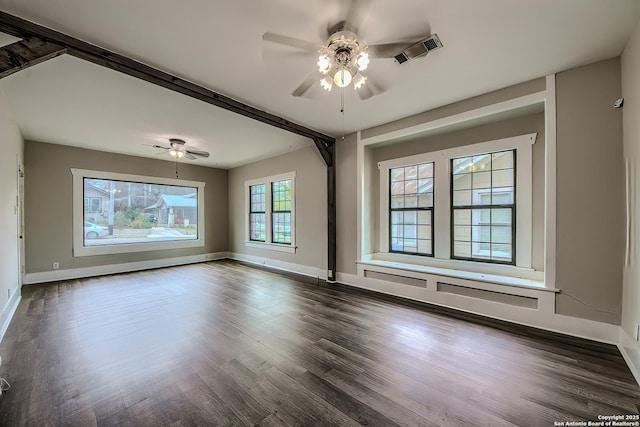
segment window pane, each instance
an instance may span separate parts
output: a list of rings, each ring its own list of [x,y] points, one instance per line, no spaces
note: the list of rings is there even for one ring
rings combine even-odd
[[[428,210],[430,211],[418,211],[418,224],[430,225],[431,223],[432,211]]]
[[[391,176],[391,180],[392,182],[397,181],[404,181],[404,168],[393,168],[395,169],[391,169],[390,176]]]
[[[457,191],[453,191],[453,205],[456,206],[467,206],[472,204],[472,200],[471,199],[472,195],[471,191],[467,190],[461,190]]]
[[[513,169],[506,169],[502,170],[498,170],[493,172],[493,178],[492,187],[513,187]]]
[[[256,241],[260,241],[265,242],[265,214],[260,214],[251,213],[250,216],[250,240]]]
[[[433,193],[429,193],[422,195],[418,196],[418,207],[424,208],[427,207],[432,207],[433,205]]]
[[[84,246],[120,245],[134,243],[153,243],[165,241],[194,240],[198,239],[198,188],[194,187],[90,178],[83,178],[84,218]]]
[[[455,210],[454,213],[454,225],[471,225],[471,211],[469,210]]]
[[[401,182],[392,182],[391,185],[391,195],[402,195],[404,192],[404,184],[401,180]]]
[[[274,212],[281,211],[291,211],[291,180],[285,180],[283,181],[272,182],[272,203]]]
[[[405,175],[404,179],[407,180],[416,180],[418,175],[418,169],[417,165],[415,165],[411,166],[405,167]]]
[[[421,239],[431,239],[431,226],[429,225],[418,225],[418,238]]]
[[[453,250],[454,256],[462,258],[470,258],[471,256],[471,242],[463,241],[454,241],[454,246]]]
[[[398,196],[392,196],[391,199],[391,207],[392,209],[403,208],[405,207],[404,202],[404,197],[405,196],[402,195]]]
[[[492,172],[490,171],[486,172],[478,172],[472,174],[472,180],[473,188],[476,189],[487,188],[491,188],[492,184],[492,178],[491,180]]]
[[[287,244],[291,244],[291,213],[287,212],[280,212],[282,213],[273,214],[272,221],[272,241],[275,243]]]
[[[417,192],[417,185],[418,181],[416,180],[412,180],[408,181],[405,181],[404,190],[405,195],[412,194],[416,194]]]
[[[433,163],[424,163],[426,164],[422,164],[418,165],[418,174],[419,178],[428,178],[433,177]]]
[[[454,240],[467,241],[471,241],[471,227],[469,226],[454,226]]]
[[[423,254],[431,255],[432,253],[432,242],[429,238],[428,240],[418,240],[418,248],[417,252]]]
[[[463,158],[453,159],[453,169],[452,171],[454,175],[471,172],[471,168],[473,157],[465,157]]]
[[[471,189],[471,174],[461,174],[457,175],[453,175],[453,189],[456,190],[460,190]]]
[[[506,151],[504,152],[492,153],[492,170],[507,169],[514,169],[514,164],[513,151]]]
[[[405,208],[413,208],[417,207],[417,204],[418,200],[416,195],[406,195],[405,198]]]
[[[470,255],[466,258],[475,258],[500,262],[513,262],[514,246],[513,236],[515,231],[513,221],[515,197],[514,179],[515,173],[515,150],[481,154],[451,160],[453,167],[451,178],[453,198],[452,202],[453,214],[452,232],[454,240],[451,256],[464,258],[468,248],[460,245],[464,240],[471,240]],[[487,207],[482,209],[470,209],[465,206]],[[469,192],[467,179],[469,179],[471,189]],[[491,208],[491,206],[500,206],[505,208]],[[492,254],[494,246],[497,252]]]

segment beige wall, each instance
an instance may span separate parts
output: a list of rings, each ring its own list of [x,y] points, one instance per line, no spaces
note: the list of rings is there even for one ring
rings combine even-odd
[[[616,58],[559,73],[556,77],[557,111],[557,247],[556,287],[562,291],[556,298],[556,313],[610,323],[619,324],[621,318],[624,214],[624,175],[622,149],[622,110],[613,108],[613,103],[621,94],[620,59]]]
[[[624,269],[622,320],[621,324],[624,334],[630,339],[623,344],[635,367],[637,373],[640,372],[640,343],[634,341],[636,324],[640,324],[640,208],[638,197],[640,186],[640,22],[639,20],[621,58],[622,94],[625,98],[623,110],[623,134],[624,156],[630,166],[630,190],[628,202],[630,207],[631,230],[630,237],[631,249],[628,266]]]
[[[279,156],[229,170],[229,250],[234,253],[267,258],[279,261],[327,270],[327,194],[326,167],[315,147],[309,147]],[[246,219],[244,182],[251,180],[284,173],[296,171],[295,186],[295,225],[297,250],[294,254],[245,246],[245,227]]]
[[[357,270],[355,262],[357,255],[357,239],[353,234],[357,229],[357,192],[356,188],[357,182],[355,166],[357,152],[356,135],[352,134],[343,140],[338,139],[336,143],[336,166],[337,186],[336,193],[337,227],[337,262],[336,271],[351,274],[356,274]]]
[[[10,112],[3,94],[0,89],[0,143],[2,147],[2,154],[0,158],[0,253],[1,260],[0,275],[0,319],[4,320],[10,292],[12,296],[19,291],[20,273],[18,229],[18,219],[16,214],[18,189],[18,163],[22,163],[23,153],[23,141],[19,129]]]
[[[194,248],[82,257],[72,257],[72,177],[70,169],[74,168],[168,178],[175,178],[175,166],[173,162],[103,152],[58,145],[27,141],[25,145],[25,241],[27,274],[52,270],[52,262],[58,261],[61,269],[69,269],[176,257],[227,251],[227,171],[199,166],[183,162],[179,163],[179,173],[181,179],[205,182],[205,207],[206,227],[205,246]]]

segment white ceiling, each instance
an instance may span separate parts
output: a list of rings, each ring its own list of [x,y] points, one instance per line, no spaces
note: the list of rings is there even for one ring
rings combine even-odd
[[[323,44],[327,27],[345,18],[351,2],[334,0],[237,0],[233,1],[113,0],[106,2],[87,2],[83,0],[0,0],[0,9],[130,57],[279,116],[330,135],[339,136],[527,80],[619,55],[640,15],[640,1],[625,0],[359,0],[359,35],[371,44],[412,41],[431,33],[437,33],[445,46],[418,60],[401,65],[386,59],[374,59],[366,73],[370,80],[387,91],[367,100],[360,100],[352,88],[345,89],[345,114],[340,114],[340,92],[323,93],[318,84],[304,99],[289,95],[315,69],[315,57],[262,41],[262,33],[271,32]],[[66,55],[20,72],[0,81],[25,138],[29,139],[160,158],[149,145],[181,136],[193,147],[212,152],[210,160],[197,159],[196,164],[228,168],[310,145],[309,140]],[[0,45],[16,41],[10,37],[0,37]]]

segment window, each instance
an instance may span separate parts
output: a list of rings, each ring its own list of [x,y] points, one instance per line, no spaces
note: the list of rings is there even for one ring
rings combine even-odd
[[[452,258],[458,259],[477,260],[513,264],[514,260],[515,232],[515,150],[509,150],[451,159],[451,187]]]
[[[455,269],[475,269],[470,262],[483,262],[484,266],[476,265],[478,269],[510,274],[512,266],[531,269],[532,233],[532,146],[535,142],[536,134],[529,134],[379,162],[380,180],[380,203],[377,253],[373,254],[376,259]]]
[[[390,251],[395,252],[419,255],[433,256],[433,162],[390,169],[390,181],[389,185],[390,215]]]
[[[279,181],[271,183],[272,193],[272,218],[273,222],[272,227],[272,242],[291,245],[291,202],[292,198],[291,193],[291,179]]]
[[[84,211],[90,213],[96,213],[101,212],[102,208],[101,209],[102,203],[102,199],[98,197],[85,197],[84,200]]]
[[[258,184],[249,187],[250,189],[250,214],[249,223],[250,223],[249,240],[254,241],[265,242],[265,215],[266,211],[265,184]]]
[[[258,179],[245,182],[247,209],[246,244],[250,246],[295,253],[295,172],[285,173],[285,174]]]
[[[204,245],[204,183],[198,182],[73,169],[73,222],[74,256],[83,256],[184,248]],[[102,197],[93,197],[98,193]]]

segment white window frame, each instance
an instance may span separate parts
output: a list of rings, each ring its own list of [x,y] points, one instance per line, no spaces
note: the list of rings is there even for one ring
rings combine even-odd
[[[379,201],[379,251],[377,255],[380,259],[439,267],[457,269],[472,268],[481,262],[451,259],[451,169],[451,159],[483,153],[510,150],[516,150],[516,239],[515,266],[482,262],[484,270],[493,269],[496,273],[505,274],[518,269],[531,269],[532,247],[532,169],[533,165],[532,148],[538,133],[533,133],[513,137],[479,143],[379,162],[378,165],[380,178]],[[389,252],[389,172],[391,168],[434,161],[434,208],[433,212],[434,230],[434,257],[427,257],[393,253]]]
[[[73,232],[73,256],[77,257],[138,252],[144,252],[162,250],[201,247],[205,245],[205,221],[204,182],[192,181],[137,175],[79,169],[72,168],[73,192],[72,204],[73,222],[72,228]],[[197,202],[198,208],[198,235],[196,239],[167,241],[144,243],[84,246],[84,178],[90,178],[147,183],[152,184],[192,187],[197,188],[198,198]]]
[[[250,180],[244,182],[245,192],[244,202],[245,246],[249,247],[273,250],[282,252],[295,253],[297,248],[295,241],[296,231],[295,213],[296,209],[295,202],[296,198],[295,191],[295,181],[296,171]],[[272,182],[291,180],[291,244],[274,243],[272,240]],[[250,239],[250,187],[259,184],[265,184],[265,242],[254,241]]]

